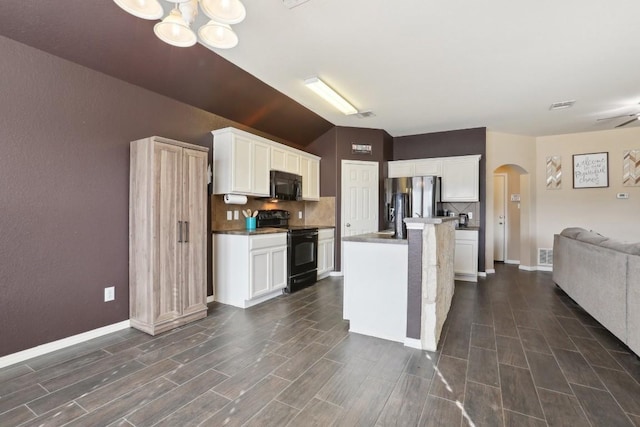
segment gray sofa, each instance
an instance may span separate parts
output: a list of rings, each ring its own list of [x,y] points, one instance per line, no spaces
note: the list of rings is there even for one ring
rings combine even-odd
[[[624,243],[581,228],[567,228],[559,234],[554,235],[553,281],[586,311],[638,355],[640,355],[640,243]]]

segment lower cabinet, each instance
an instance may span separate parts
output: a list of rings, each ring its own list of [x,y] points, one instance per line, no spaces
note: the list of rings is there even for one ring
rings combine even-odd
[[[478,270],[478,230],[458,230],[455,231],[455,248],[454,267],[455,279],[465,281],[477,282]]]
[[[317,261],[318,267],[317,271],[318,279],[320,279],[328,276],[330,272],[334,270],[334,228],[328,229],[320,229],[318,235],[318,250]]]
[[[216,301],[242,308],[247,308],[280,295],[287,284],[287,237],[286,233],[252,235],[240,234],[214,234],[213,242],[214,248],[213,252],[214,286],[214,297]]]

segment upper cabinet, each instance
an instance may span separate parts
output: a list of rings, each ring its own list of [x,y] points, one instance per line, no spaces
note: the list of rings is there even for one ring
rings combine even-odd
[[[214,161],[214,179],[213,190],[214,194],[225,194],[229,193],[260,197],[269,197],[269,170],[278,170],[303,176],[303,200],[319,200],[319,168],[320,158],[316,156],[241,130],[229,127],[212,132],[214,139],[213,157]]]
[[[399,177],[422,176],[432,175],[441,176],[442,172],[442,161],[439,157],[432,159],[426,159],[408,160],[392,161],[388,162],[388,177],[391,178]]]
[[[300,156],[300,174],[302,175],[303,189],[302,193],[303,197],[303,200],[310,200],[315,201],[319,200],[320,194],[319,166],[320,160],[314,156]]]
[[[480,156],[461,156],[442,159],[441,202],[475,202],[479,201],[479,165]]]
[[[479,167],[480,155],[463,156],[393,161],[388,162],[388,178],[435,175],[441,177],[441,202],[479,202]]]
[[[271,146],[271,162],[270,169],[277,170],[300,175],[301,174],[300,163],[300,155],[285,148],[281,148],[276,146]]]

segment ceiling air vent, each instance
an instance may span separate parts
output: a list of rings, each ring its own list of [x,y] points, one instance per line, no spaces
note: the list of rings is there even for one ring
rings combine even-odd
[[[549,110],[555,110],[564,109],[572,107],[575,103],[577,101],[573,100],[569,100],[571,101],[566,101],[556,102],[551,104]]]
[[[310,0],[283,0],[283,4],[288,8],[291,9],[304,3]]]
[[[358,118],[366,118],[375,117],[375,113],[374,113],[371,111],[362,111],[364,112],[359,112],[356,114]]]

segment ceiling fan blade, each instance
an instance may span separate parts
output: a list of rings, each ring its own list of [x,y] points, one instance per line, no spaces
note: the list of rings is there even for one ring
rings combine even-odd
[[[629,114],[617,116],[604,118],[597,119],[597,121],[609,120],[614,119],[625,117],[635,117],[639,114],[635,113],[637,114]]]
[[[634,118],[623,123],[619,125],[615,126],[615,128],[623,127],[624,126],[637,120],[639,119],[636,117],[634,117]]]

